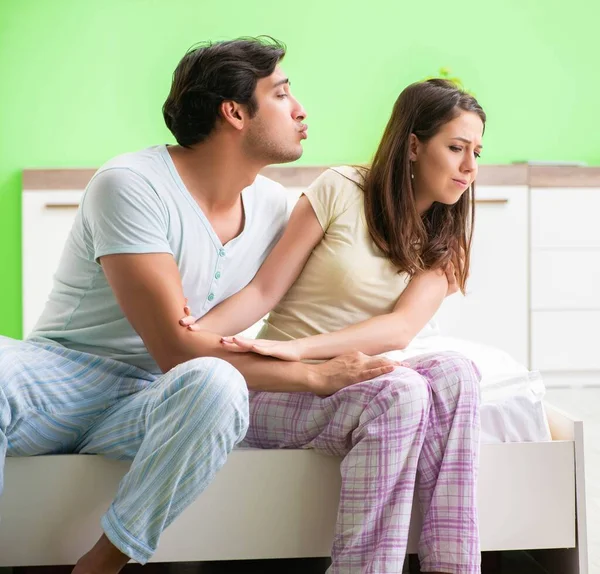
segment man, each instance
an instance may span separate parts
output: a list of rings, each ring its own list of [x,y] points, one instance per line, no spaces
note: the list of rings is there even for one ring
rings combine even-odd
[[[162,531],[194,500],[224,463],[229,452],[244,436],[248,425],[248,389],[293,392],[303,390],[326,396],[348,385],[392,371],[394,364],[384,359],[355,355],[338,358],[320,365],[308,365],[222,351],[217,334],[180,329],[178,322],[186,293],[194,310],[205,312],[249,283],[282,231],[286,221],[286,199],[282,187],[257,174],[266,165],[299,159],[307,132],[304,109],[292,95],[289,82],[279,65],[285,53],[283,45],[271,40],[243,39],[199,46],[185,55],[175,71],[171,91],[163,107],[164,118],[179,146],[158,146],[115,158],[103,166],[90,181],[64,251],[47,305],[31,337],[23,342],[0,337],[0,491],[4,457],[68,452],[93,453],[134,460],[101,524],[105,534],[77,563],[74,574],[118,572],[131,558],[143,564],[154,554]]]

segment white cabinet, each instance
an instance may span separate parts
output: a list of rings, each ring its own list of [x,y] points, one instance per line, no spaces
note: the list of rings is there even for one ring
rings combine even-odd
[[[532,367],[541,371],[547,379],[554,379],[567,378],[566,372],[570,374],[569,379],[582,379],[571,376],[578,373],[585,374],[591,371],[596,371],[595,382],[600,384],[600,353],[598,347],[598,336],[591,332],[591,325],[597,324],[600,320],[600,310],[584,311],[533,311],[532,316]]]
[[[600,318],[600,227],[597,214],[600,210],[600,188],[533,188],[531,192],[531,368],[541,370],[548,385],[574,382],[600,384],[600,357],[596,327]]]
[[[588,249],[600,249],[600,227],[598,216],[600,209],[600,188],[587,187],[589,188],[531,188],[531,241],[533,250],[564,249],[573,249],[577,248]]]
[[[470,276],[467,285],[467,295],[455,294],[445,300],[436,316],[442,334],[476,341],[501,348],[523,364],[528,364],[529,323],[528,318],[528,188],[524,186],[488,186],[476,188],[477,201],[476,205]]]
[[[598,308],[600,292],[600,248],[596,249],[569,248],[559,249],[539,249],[533,248],[531,256],[531,308],[532,312],[552,310],[582,310]]]
[[[47,191],[25,190],[22,195],[22,279],[23,301],[23,336],[27,336],[33,328],[43,309],[52,287],[53,276],[57,268],[62,251],[73,222],[82,193],[82,191]]]

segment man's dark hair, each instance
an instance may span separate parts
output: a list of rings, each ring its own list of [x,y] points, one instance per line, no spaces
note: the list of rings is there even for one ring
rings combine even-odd
[[[206,139],[212,131],[219,116],[219,105],[226,100],[231,100],[246,106],[251,117],[256,113],[258,106],[255,97],[255,91],[258,80],[270,76],[285,54],[286,48],[284,44],[270,37],[263,36],[255,38],[241,38],[229,41],[200,43],[189,50],[179,63],[174,73],[170,92],[163,106],[163,115],[167,126],[179,144],[184,147],[189,147]]]

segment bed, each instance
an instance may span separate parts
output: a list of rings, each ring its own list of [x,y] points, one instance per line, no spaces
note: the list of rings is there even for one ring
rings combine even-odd
[[[457,349],[474,359],[482,373],[482,446],[478,497],[482,551],[535,549],[537,559],[555,574],[588,574],[587,557],[582,422],[543,402],[544,386],[538,374],[530,372],[497,349],[434,334],[420,338],[398,356],[408,356],[443,349]],[[307,450],[268,451],[236,449],[213,483],[165,532],[153,561],[174,562],[328,556],[340,486],[339,460]],[[99,519],[108,506],[129,464],[98,456],[58,455],[7,459],[5,493],[0,500],[0,566],[22,566],[72,564],[100,535]],[[418,505],[414,505],[408,552],[415,552],[421,522]]]

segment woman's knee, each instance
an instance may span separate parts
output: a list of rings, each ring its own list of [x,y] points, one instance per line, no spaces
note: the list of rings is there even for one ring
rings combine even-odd
[[[417,372],[407,367],[398,367],[390,373],[377,378],[364,384],[370,385],[374,385],[377,391],[377,396],[385,395],[393,397],[399,404],[410,405],[419,410],[427,411],[430,405],[431,393],[427,380]]]
[[[479,400],[479,388],[481,376],[479,370],[474,362],[463,354],[453,351],[445,351],[418,357],[414,368],[426,378],[433,392],[437,393],[453,389],[456,394],[473,396],[474,400]]]

